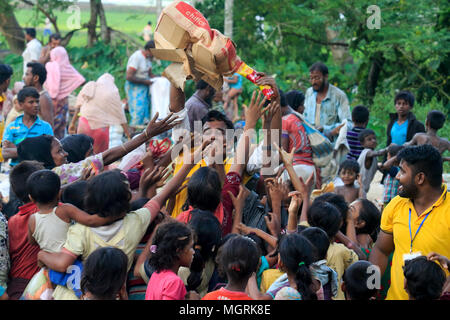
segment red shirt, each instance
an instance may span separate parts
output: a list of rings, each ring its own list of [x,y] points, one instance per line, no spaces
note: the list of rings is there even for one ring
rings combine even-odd
[[[245,292],[241,292],[231,291],[224,288],[220,288],[220,289],[209,293],[205,295],[202,299],[203,300],[252,300]]]
[[[282,119],[282,136],[289,137],[289,143],[288,152],[292,151],[293,147],[295,150],[293,160],[293,165],[305,164],[308,165],[314,165],[312,157],[312,150],[309,139],[303,126],[301,121],[298,117],[293,114],[287,114]]]
[[[31,215],[39,211],[35,204],[29,203],[19,207],[19,212],[8,220],[9,238],[9,251],[11,263],[10,276],[12,278],[16,278],[31,279],[40,269],[37,264],[37,257],[40,247],[36,244],[33,245],[28,242],[28,222]]]

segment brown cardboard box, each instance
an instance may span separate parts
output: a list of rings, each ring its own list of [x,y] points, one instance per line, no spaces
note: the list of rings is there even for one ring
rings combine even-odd
[[[193,79],[197,81],[202,79],[218,90],[223,86],[223,75],[232,75],[237,68],[240,60],[236,55],[235,45],[231,40],[218,31],[210,28],[208,22],[201,13],[183,1],[173,1],[170,5],[163,9],[158,21],[154,34],[156,49],[151,49],[155,58],[163,60],[173,61],[175,65],[167,67],[163,74],[175,85],[183,90],[186,79]]]

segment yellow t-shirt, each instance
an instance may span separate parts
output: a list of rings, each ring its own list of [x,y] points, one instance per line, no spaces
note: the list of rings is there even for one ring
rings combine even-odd
[[[270,287],[275,281],[277,279],[285,273],[278,269],[276,269],[271,268],[264,271],[263,272],[261,276],[261,280],[260,289],[262,293],[266,293],[267,291]]]
[[[359,260],[357,254],[352,250],[347,248],[344,244],[334,242],[330,244],[328,251],[326,259],[327,261],[326,265],[336,271],[338,275],[338,284],[340,284],[344,272],[350,265]],[[340,285],[338,285],[338,291],[337,296],[332,300],[345,300],[345,296],[342,290]]]
[[[171,216],[175,218],[182,212],[183,212],[182,208],[185,203],[187,199],[187,188],[185,188],[177,194],[174,207]],[[208,166],[207,165],[203,158],[198,164],[194,166],[188,174],[183,184],[184,185],[188,183],[188,178],[190,178],[199,168]],[[180,170],[183,164],[182,155],[181,155],[176,159],[175,164],[174,175]],[[228,173],[233,162],[233,158],[226,158],[224,161],[224,165],[225,173]],[[250,179],[252,177],[245,173],[244,172],[243,183],[246,184]]]
[[[383,211],[380,226],[384,232],[392,234],[395,247],[392,263],[391,272],[391,284],[386,299],[389,300],[408,300],[408,295],[404,289],[404,282],[403,265],[404,267],[403,255],[410,252],[411,239],[409,228],[409,212],[411,209],[411,231],[413,238],[426,215],[429,214],[413,241],[412,252],[419,252],[423,255],[427,255],[432,252],[435,252],[450,258],[450,198],[447,194],[447,186],[443,183],[443,191],[441,196],[433,205],[418,216],[410,199],[398,196],[391,200]],[[450,274],[446,272],[447,277]]]

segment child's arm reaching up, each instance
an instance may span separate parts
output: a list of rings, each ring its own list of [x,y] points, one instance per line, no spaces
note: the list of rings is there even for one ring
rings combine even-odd
[[[113,222],[123,217],[124,215],[119,216],[115,217],[101,217],[96,214],[89,214],[73,205],[71,204],[65,203],[58,206],[55,213],[59,218],[66,222],[73,220],[78,223],[91,227],[97,227],[105,225]]]

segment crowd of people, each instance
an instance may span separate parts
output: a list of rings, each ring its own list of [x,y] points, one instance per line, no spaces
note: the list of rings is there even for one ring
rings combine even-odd
[[[370,106],[351,106],[344,91],[328,82],[328,67],[319,61],[309,68],[311,86],[305,94],[298,90],[282,91],[271,76],[260,72],[256,85],[270,86],[275,94],[269,101],[256,89],[248,105],[239,105],[243,79],[238,73],[224,79],[225,90],[217,90],[203,80],[197,81],[195,93],[186,100],[184,91],[172,84],[167,84],[167,107],[153,110],[153,96],[163,95],[162,91],[152,89],[160,77],[152,73],[152,40],[131,55],[126,68],[125,99],[129,114],[129,121],[113,76],[107,73],[96,79],[85,79],[73,66],[58,34],[52,34],[46,47],[42,48],[33,29],[26,29],[27,45],[24,55],[23,82],[9,84],[14,71],[9,65],[0,64],[0,107],[5,122],[1,150],[3,169],[8,174],[10,191],[0,213],[0,299],[25,300],[126,300],[426,300],[450,298],[449,262],[450,252],[450,198],[443,177],[444,152],[450,150],[450,141],[437,135],[447,117],[438,110],[430,111],[423,123],[413,115],[414,95],[407,90],[396,93],[388,126],[386,147],[380,150],[375,132],[370,129]],[[384,194],[380,202],[369,200],[367,195],[378,171],[383,174]],[[110,146],[110,128],[122,127],[120,143]],[[68,116],[69,97],[77,90],[74,116]],[[263,132],[255,141],[255,131],[261,119]]]

